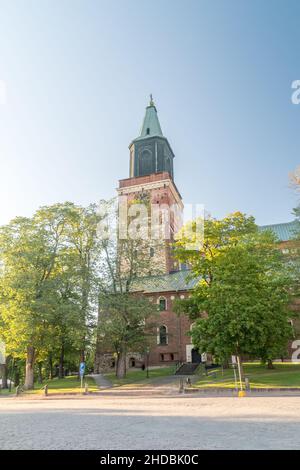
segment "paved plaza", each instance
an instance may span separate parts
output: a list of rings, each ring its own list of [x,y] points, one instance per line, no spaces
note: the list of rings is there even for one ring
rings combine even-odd
[[[167,393],[156,394],[143,392],[139,394],[134,392],[110,391],[97,396],[74,398],[4,398],[0,398],[0,449],[7,449],[300,449],[300,397],[292,396],[280,397],[270,396],[248,397],[244,398],[215,396],[217,397],[179,395]]]

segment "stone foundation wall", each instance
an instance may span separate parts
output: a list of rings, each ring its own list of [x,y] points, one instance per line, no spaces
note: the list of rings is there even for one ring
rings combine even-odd
[[[94,369],[94,373],[113,372],[116,367],[116,358],[114,353],[108,352],[102,353],[104,352],[97,352],[95,358]],[[143,366],[141,365],[145,362],[143,356],[139,353],[128,353],[126,359],[126,369],[134,368],[138,368]]]

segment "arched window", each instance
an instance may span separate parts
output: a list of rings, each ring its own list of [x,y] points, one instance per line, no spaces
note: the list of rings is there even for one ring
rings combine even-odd
[[[150,135],[150,128],[147,128],[146,131],[146,135]]]
[[[159,328],[158,335],[158,344],[161,345],[167,345],[168,343],[168,336],[167,327],[165,325],[161,325]]]
[[[167,302],[165,297],[161,297],[158,299],[159,311],[163,311],[167,310]]]
[[[135,367],[136,366],[136,362],[134,357],[132,357],[129,359],[129,363],[130,367]]]

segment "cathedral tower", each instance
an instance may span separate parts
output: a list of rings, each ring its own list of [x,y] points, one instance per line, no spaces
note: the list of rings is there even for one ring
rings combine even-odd
[[[152,208],[158,205],[159,210],[165,210],[169,208],[169,216],[168,220],[170,236],[162,243],[156,243],[154,241],[151,249],[153,254],[153,263],[160,268],[159,271],[163,273],[168,273],[178,269],[177,263],[172,256],[172,249],[170,245],[174,240],[174,236],[180,227],[183,205],[181,196],[174,182],[174,174],[173,165],[174,153],[167,139],[162,132],[155,106],[151,95],[150,103],[147,107],[140,134],[138,137],[133,140],[129,146],[130,154],[130,161],[129,178],[120,180],[118,190],[119,196],[126,196],[128,202],[135,200],[145,201]],[[151,274],[151,267],[149,267],[149,274]],[[175,213],[173,208],[176,208]]]
[[[138,177],[163,172],[168,172],[170,176],[173,180],[173,163],[174,155],[167,138],[163,136],[160,124],[158,118],[157,111],[151,96],[150,104],[147,107],[140,134],[137,138],[133,140],[129,147],[130,151],[130,177]]]

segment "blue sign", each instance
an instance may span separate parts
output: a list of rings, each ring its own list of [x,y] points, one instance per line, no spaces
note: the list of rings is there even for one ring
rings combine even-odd
[[[83,377],[85,372],[85,362],[81,362],[80,365],[79,369],[80,377]]]

